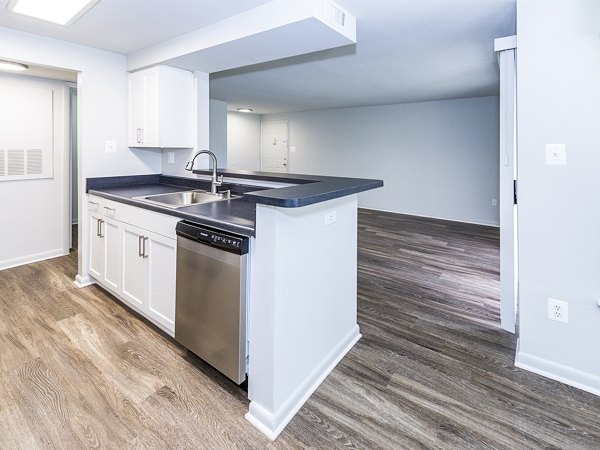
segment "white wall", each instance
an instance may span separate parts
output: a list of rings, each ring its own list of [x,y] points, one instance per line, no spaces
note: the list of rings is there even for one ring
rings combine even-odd
[[[66,240],[64,229],[69,222],[68,173],[69,153],[68,117],[69,111],[69,89],[64,82],[14,75],[0,74],[0,90],[11,95],[2,95],[2,108],[10,111],[21,109],[22,93],[35,90],[45,92],[50,96],[53,90],[53,99],[52,115],[48,115],[48,136],[53,145],[46,150],[53,149],[52,162],[53,170],[51,178],[8,181],[0,181],[0,204],[2,209],[0,227],[1,242],[0,251],[0,269],[6,268],[68,253],[70,241]],[[36,129],[30,125],[27,133],[36,134]],[[27,124],[23,124],[23,129],[27,131]],[[24,136],[22,141],[26,143],[28,139]]]
[[[499,223],[498,206],[492,206],[492,199],[498,199],[499,179],[498,154],[499,150],[498,113],[498,97],[483,97],[456,100],[304,112],[263,116],[262,121],[290,119],[290,146],[297,149],[289,155],[290,172],[380,179],[384,179],[384,188],[361,194],[359,198],[359,206],[409,214],[495,225]],[[232,124],[230,134],[237,133]]]
[[[209,105],[210,122],[209,125],[209,141],[210,139],[209,148],[215,155],[217,157],[218,165],[221,169],[227,167],[227,102],[211,99]]]
[[[517,5],[518,23],[517,73],[518,79],[518,135],[520,278],[520,346],[516,361],[520,365],[600,394],[600,309],[595,305],[600,296],[600,208],[598,182],[600,175],[600,3],[596,0],[519,0]],[[547,297],[568,301],[569,324],[547,320]],[[549,143],[566,143],[567,162],[566,166],[546,166],[544,145]]]
[[[227,115],[227,147],[228,161],[227,168],[243,170],[260,170],[260,162],[261,116],[257,114],[253,114],[234,112],[229,111]]]
[[[79,164],[79,179],[80,193],[85,185],[85,177],[155,173],[161,172],[161,162],[160,153],[143,150],[130,150],[127,146],[127,76],[124,56],[14,30],[0,27],[0,58],[4,58],[78,71],[78,110],[79,114],[78,135],[80,153]],[[79,272],[79,282],[85,283],[88,270],[88,221],[86,196],[82,195],[79,202],[80,209]],[[107,154],[104,150],[105,140],[114,140],[118,143],[116,153]]]

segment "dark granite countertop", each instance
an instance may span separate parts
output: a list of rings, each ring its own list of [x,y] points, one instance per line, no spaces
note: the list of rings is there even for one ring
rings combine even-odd
[[[219,169],[218,173],[228,178],[240,179],[240,183],[224,184],[219,190],[231,189],[232,194],[241,195],[239,198],[173,209],[152,204],[135,199],[135,197],[195,189],[210,190],[210,181],[161,175],[160,174],[116,177],[88,178],[86,191],[91,194],[200,223],[243,235],[254,236],[255,228],[255,211],[257,203],[288,208],[301,207],[377,188],[383,186],[383,181],[379,180],[273,173]],[[276,188],[268,188],[244,185],[242,179],[258,181],[287,183],[294,185]],[[211,171],[197,170],[195,174],[210,175]]]
[[[383,186],[383,180],[334,177],[313,175],[261,172],[241,170],[218,169],[218,174],[230,178],[287,183],[296,185],[271,189],[267,189],[256,192],[249,192],[244,195],[244,200],[262,204],[288,208],[293,208],[305,206],[381,187]],[[202,170],[194,170],[194,174],[210,175],[212,171]]]
[[[88,178],[86,188],[88,193],[97,196],[188,220],[246,236],[254,236],[255,224],[255,204],[239,198],[189,206],[175,209],[160,206],[135,199],[135,197],[197,189],[210,190],[210,183],[206,181],[156,175],[143,176]],[[260,189],[254,186],[248,187],[235,185],[231,192],[239,195],[249,189],[253,190]],[[224,190],[230,187],[224,185]]]

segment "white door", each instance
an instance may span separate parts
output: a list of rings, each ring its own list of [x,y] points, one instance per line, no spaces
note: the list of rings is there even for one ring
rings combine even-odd
[[[148,260],[144,247],[148,245],[143,230],[133,226],[123,223],[122,228],[122,288],[121,292],[123,297],[128,303],[142,311],[144,310],[144,305],[147,294],[147,270]]]
[[[175,273],[176,261],[176,240],[151,233],[147,241],[146,250],[147,257],[149,263],[148,270],[148,281],[149,285],[148,292],[148,315],[153,319],[168,329],[174,332],[175,310],[176,272]]]
[[[500,303],[501,327],[510,332],[515,333],[518,295],[518,254],[516,221],[517,217],[516,194],[515,190],[516,182],[516,84],[515,48],[499,51],[498,56],[500,71]]]
[[[274,122],[261,122],[261,171],[270,172],[288,172],[288,152],[289,134],[288,121],[278,121]]]

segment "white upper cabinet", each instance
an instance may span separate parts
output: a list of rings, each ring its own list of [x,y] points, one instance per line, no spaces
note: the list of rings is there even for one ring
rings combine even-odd
[[[194,101],[193,76],[191,72],[166,66],[159,66],[129,74],[128,81],[129,133],[129,147],[164,148],[194,148],[193,123],[194,113],[193,109]]]

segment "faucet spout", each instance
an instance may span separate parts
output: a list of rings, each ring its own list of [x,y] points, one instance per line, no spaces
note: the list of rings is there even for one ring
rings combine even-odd
[[[211,193],[216,194],[217,192],[217,187],[222,185],[223,180],[223,176],[219,177],[217,175],[217,159],[215,155],[211,151],[207,150],[202,150],[195,154],[191,161],[186,164],[185,170],[192,171],[196,158],[200,155],[204,154],[208,155],[212,162],[213,166],[212,172],[211,187]]]

